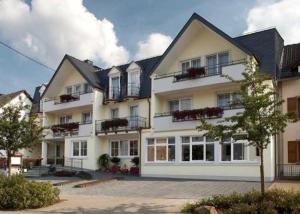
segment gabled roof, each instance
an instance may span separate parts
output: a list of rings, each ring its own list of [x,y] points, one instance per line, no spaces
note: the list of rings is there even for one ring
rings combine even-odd
[[[15,98],[16,97],[23,93],[32,101],[32,99],[30,95],[28,94],[26,90],[21,90],[19,91],[7,94],[2,94],[0,97],[0,107],[5,105]]]
[[[280,69],[280,63],[284,42],[282,38],[276,29],[272,27],[272,29],[265,30],[245,35],[233,38],[234,40],[250,50],[254,54],[256,58],[259,62],[260,68],[262,72],[269,74],[275,77],[279,73]]]
[[[101,90],[102,88],[98,79],[95,73],[96,72],[99,70],[101,70],[101,68],[80,60],[76,58],[66,54],[59,65],[47,86],[42,96],[43,97],[47,91],[52,82],[60,69],[64,61],[67,60],[73,65],[87,82],[93,87]]]
[[[247,54],[251,56],[254,54],[247,48],[242,45],[236,41],[231,37],[221,30],[199,15],[197,13],[193,13],[193,14],[187,22],[176,36],[175,38],[163,54],[160,60],[157,64],[154,69],[155,70],[164,59],[169,52],[183,34],[194,20],[198,20],[210,29],[237,47]]]
[[[151,95],[151,81],[150,76],[156,64],[160,60],[161,56],[158,56],[154,57],[141,60],[135,61],[141,68],[142,69],[141,76],[141,81],[140,83],[142,87],[140,89],[140,98],[144,98],[152,96]],[[108,68],[97,72],[98,79],[100,80],[100,83],[102,87],[107,88],[109,83],[109,78],[108,74],[111,69],[112,68]],[[117,67],[120,70],[121,74],[121,90],[126,87],[127,81],[127,69],[132,62],[131,63],[123,64],[124,65],[115,66],[113,67]]]

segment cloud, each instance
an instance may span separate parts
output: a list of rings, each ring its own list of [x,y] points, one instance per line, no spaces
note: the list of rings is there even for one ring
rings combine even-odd
[[[138,50],[135,56],[136,59],[139,59],[148,58],[148,57],[160,55],[165,51],[172,41],[172,38],[163,34],[159,33],[153,33],[149,35],[145,41],[142,41],[138,42]]]
[[[127,62],[129,58],[129,53],[123,46],[119,45],[118,39],[114,30],[114,26],[109,20],[105,19],[100,20],[87,10],[83,4],[82,0],[53,0],[49,1],[39,0],[32,0],[31,5],[26,4],[23,0],[0,0],[0,39],[3,40],[19,50],[27,54],[44,62],[50,66],[56,67],[66,52],[81,59],[90,59],[96,61],[104,66],[108,66]]]
[[[272,27],[276,27],[279,31],[285,40],[285,44],[298,43],[300,42],[300,7],[299,0],[282,0],[278,1],[264,0],[259,0],[253,8],[249,11],[247,19],[247,29],[245,33],[251,32],[265,28]]]

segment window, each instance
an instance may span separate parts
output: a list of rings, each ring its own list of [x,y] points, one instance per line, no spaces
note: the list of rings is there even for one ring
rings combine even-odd
[[[130,71],[132,72],[128,72],[128,95],[131,96],[135,96],[139,95],[140,83],[140,72],[138,71]]]
[[[195,58],[193,59],[192,59],[181,62],[181,68],[183,73],[188,72],[186,71],[190,68],[200,68],[201,66],[201,58]]]
[[[221,160],[224,161],[237,161],[246,160],[247,146],[244,141],[234,141],[230,139],[226,139],[221,145]]]
[[[60,124],[67,124],[72,122],[72,115],[63,115],[65,116],[61,116],[60,119]]]
[[[224,53],[220,53],[212,55],[206,57],[207,64],[207,68],[208,74],[214,75],[215,74],[220,74],[222,66],[230,64],[229,63],[229,53],[227,52],[222,52]]]
[[[68,86],[67,88],[66,86],[66,94],[71,95],[72,93],[72,86]]]
[[[190,67],[190,61],[186,61],[181,63],[182,68],[182,72],[187,72],[187,71]]]
[[[83,87],[84,85],[84,93],[91,93],[93,90],[92,86],[90,84],[86,83],[84,83]]]
[[[56,146],[56,157],[60,157],[60,152],[61,154],[60,149],[60,145],[58,143]]]
[[[300,141],[289,141],[288,144],[288,163],[299,163],[300,161]]]
[[[82,113],[82,122],[83,124],[87,124],[92,123],[92,112],[88,112],[86,113]]]
[[[111,80],[110,96],[110,98],[116,99],[119,98],[120,92],[120,78],[119,76],[117,77],[112,77]]]
[[[167,138],[160,138],[152,139],[154,138],[147,139],[147,161],[150,162],[170,162],[175,161],[175,137],[171,137]]]
[[[192,99],[190,98],[181,98],[183,99],[176,100],[172,100],[168,102],[169,104],[169,110],[170,112],[186,110],[191,110],[192,108]]]
[[[181,137],[181,161],[185,162],[202,161],[214,161],[214,141],[208,138],[201,136],[192,136],[194,137],[187,136],[183,136],[185,137]]]
[[[130,114],[129,127],[132,128],[138,128],[139,124],[138,111],[138,106],[130,106],[130,110],[129,108]]]
[[[74,141],[73,144],[73,156],[76,157],[83,157],[87,156],[87,141]]]
[[[119,108],[113,108],[115,109],[111,109],[111,119],[115,119],[119,117],[118,114],[119,116],[118,109]]]
[[[217,97],[217,106],[223,109],[240,108],[242,107],[241,100],[241,95],[239,93],[235,92],[234,93],[230,93],[218,94]]]
[[[118,157],[116,156],[122,157],[137,156],[138,154],[138,141],[136,140],[118,140],[116,141],[111,141],[111,156],[113,156]]]
[[[74,95],[79,96],[81,92],[81,85],[79,84],[77,85],[75,85],[74,88]]]
[[[208,75],[213,75],[217,73],[217,55],[210,55],[212,56],[208,56],[206,57],[207,63],[207,71]]]
[[[292,113],[296,116],[295,117],[296,120],[300,118],[300,97],[292,97],[287,99],[287,111],[288,113]]]

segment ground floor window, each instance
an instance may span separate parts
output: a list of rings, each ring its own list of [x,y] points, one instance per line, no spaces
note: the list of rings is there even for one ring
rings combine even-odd
[[[119,157],[136,156],[138,155],[138,140],[113,140],[115,141],[111,141],[111,156]]]
[[[245,142],[243,141],[238,141],[234,142],[232,139],[226,139],[228,140],[223,140],[225,141],[221,143],[221,161],[231,161],[246,160],[247,148],[248,148]]]
[[[73,157],[83,157],[87,156],[87,141],[73,141],[72,144],[72,151]]]
[[[175,161],[175,137],[170,137],[166,138],[151,138],[147,139],[147,161],[150,162],[170,162]]]
[[[181,157],[181,161],[185,162],[200,161],[214,161],[215,159],[215,146],[214,144],[215,140],[202,136],[183,136],[185,137],[181,137],[181,149],[182,153]]]
[[[300,141],[289,141],[288,144],[288,162],[291,163],[299,163],[300,161]]]

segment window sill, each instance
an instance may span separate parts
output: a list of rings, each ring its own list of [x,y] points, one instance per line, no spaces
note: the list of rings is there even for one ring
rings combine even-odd
[[[139,155],[134,155],[136,156],[110,156],[112,157],[116,157],[122,159],[127,159],[137,157],[139,157]]]
[[[77,159],[86,160],[89,158],[86,156],[72,156],[71,159]]]

